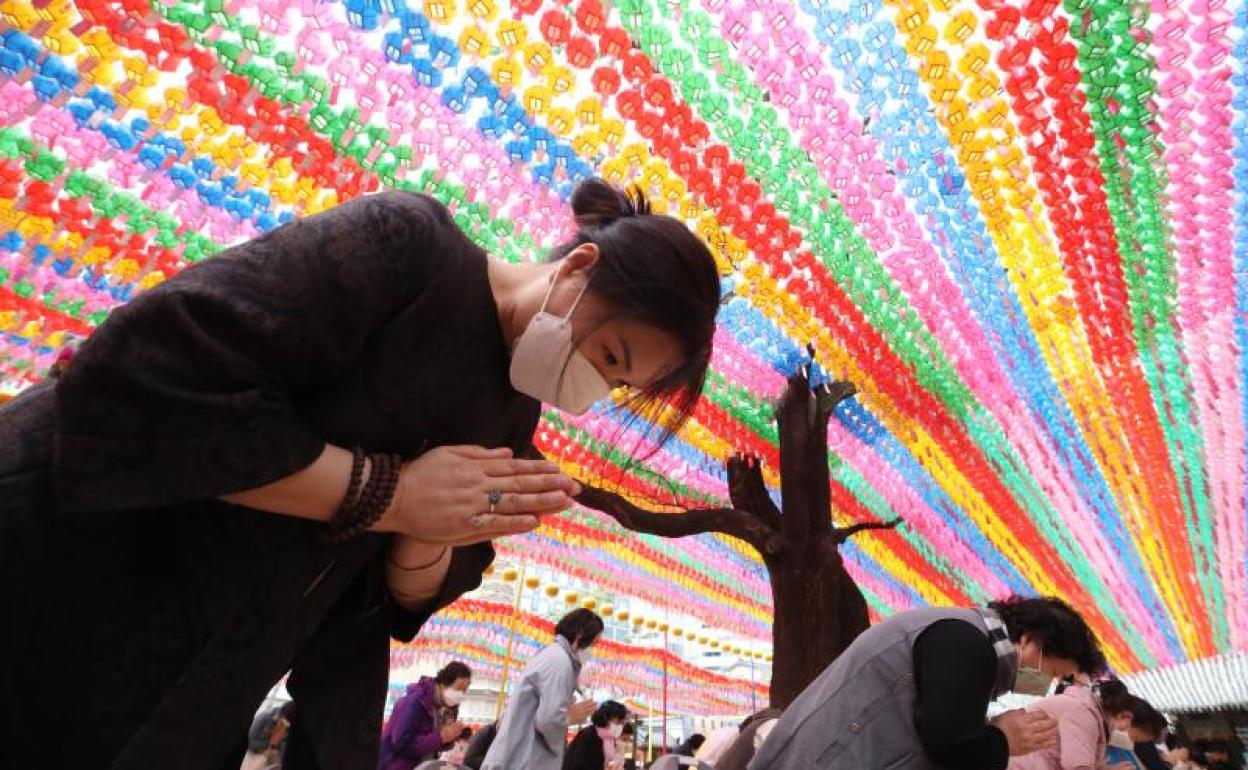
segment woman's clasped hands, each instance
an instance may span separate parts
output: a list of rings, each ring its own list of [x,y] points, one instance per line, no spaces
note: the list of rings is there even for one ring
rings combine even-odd
[[[489,449],[477,446],[437,447],[403,467],[391,505],[374,529],[400,534],[431,544],[466,545],[530,531],[540,525],[540,517],[565,510],[580,491],[580,485],[560,471],[557,465],[544,460],[515,459],[509,448]]]

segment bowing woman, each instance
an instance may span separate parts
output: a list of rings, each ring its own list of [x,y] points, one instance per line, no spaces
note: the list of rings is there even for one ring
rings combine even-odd
[[[672,431],[693,410],[708,364],[721,287],[709,249],[678,220],[650,213],[644,198],[593,180],[580,184],[571,201],[579,231],[542,263],[512,264],[490,258],[467,239],[442,205],[424,196],[396,191],[365,197],[282,227],[192,267],[112,313],[58,378],[31,388],[0,410],[0,724],[0,767],[38,767],[53,746],[59,767],[237,769],[254,709],[284,673],[298,709],[284,757],[287,770],[375,767],[387,678],[389,637],[410,641],[430,615],[476,585],[493,556],[491,539],[534,529],[542,516],[566,508],[579,486],[546,462],[528,459],[542,401],[578,414],[616,388],[627,388],[642,410],[664,400]]]

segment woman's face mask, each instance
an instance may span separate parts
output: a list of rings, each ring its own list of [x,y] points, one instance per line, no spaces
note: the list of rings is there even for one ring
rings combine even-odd
[[[446,704],[453,707],[461,704],[466,696],[466,691],[447,687],[443,689],[442,694],[443,699]]]
[[[1023,666],[1020,662],[1012,689],[1013,693],[1040,697],[1048,695],[1054,684],[1055,679],[1052,675],[1043,671],[1043,655],[1041,654],[1039,662],[1035,668]]]
[[[623,734],[623,730],[624,726],[622,723],[612,723],[608,728],[610,733],[613,737],[618,738]]]
[[[565,317],[559,318],[545,311],[561,268],[557,268],[557,272],[538,312],[531,320],[515,344],[510,367],[510,380],[515,390],[574,415],[584,414],[595,402],[606,398],[610,393],[610,385],[587,358],[575,347],[571,319],[585,292],[583,287]]]

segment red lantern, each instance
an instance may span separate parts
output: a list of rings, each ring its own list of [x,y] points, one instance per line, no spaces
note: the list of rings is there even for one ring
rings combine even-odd
[[[653,68],[647,56],[639,50],[630,50],[623,56],[623,68],[625,76],[637,82],[643,82],[651,77],[654,73]]]
[[[599,40],[599,50],[604,58],[621,58],[631,50],[631,42],[626,32],[619,27],[609,29],[603,32]]]
[[[619,89],[621,82],[620,75],[613,69],[604,66],[596,69],[591,77],[592,85],[595,91],[605,98],[615,94]]]
[[[636,120],[644,113],[644,106],[640,92],[636,90],[629,90],[620,94],[616,99],[616,106],[621,116],[628,120]]]
[[[580,34],[572,37],[567,47],[567,53],[569,61],[573,66],[579,69],[587,69],[595,60],[595,49],[590,39]]]
[[[599,0],[582,0],[575,13],[578,25],[587,33],[596,34],[604,27],[606,14]]]
[[[571,22],[561,10],[552,9],[544,13],[539,24],[540,31],[546,41],[553,45],[562,45],[568,41],[571,27]]]

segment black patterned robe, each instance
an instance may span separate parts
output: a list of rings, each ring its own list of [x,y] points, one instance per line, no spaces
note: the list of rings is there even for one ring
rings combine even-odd
[[[389,636],[409,641],[431,613],[477,585],[494,552],[488,545],[456,549],[446,584],[428,612],[406,612],[393,603],[384,588],[384,537],[373,534],[337,547],[321,541],[321,524],[230,506],[218,497],[273,482],[313,462],[328,442],[415,457],[435,446],[469,443],[528,451],[540,406],[508,385],[509,359],[487,276],[487,256],[467,240],[441,205],[423,196],[394,192],[363,198],[281,228],[196,265],[119,309],[90,337],[58,380],[31,388],[0,411],[0,767],[237,769],[253,711],[286,671],[298,709],[288,748],[286,769],[371,770],[375,765],[387,677]]]

